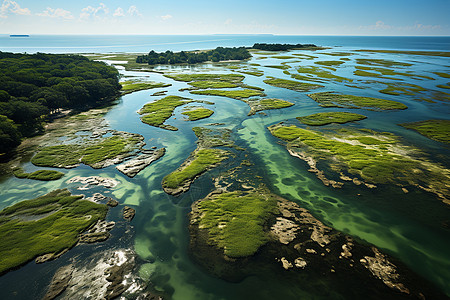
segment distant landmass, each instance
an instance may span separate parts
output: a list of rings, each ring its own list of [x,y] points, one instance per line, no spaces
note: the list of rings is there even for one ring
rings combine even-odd
[[[11,34],[10,37],[29,37],[31,36],[24,34],[26,35],[19,35]]]

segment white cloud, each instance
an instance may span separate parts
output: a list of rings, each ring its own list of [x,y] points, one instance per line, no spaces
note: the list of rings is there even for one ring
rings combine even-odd
[[[88,7],[83,8],[81,13],[80,15],[80,19],[88,19],[92,17],[95,18],[99,18],[103,15],[107,15],[109,13],[109,9],[107,7],[104,3],[100,3],[98,7],[86,6]]]
[[[229,25],[232,24],[233,20],[231,19],[227,19],[224,23],[225,25]]]
[[[128,14],[131,16],[140,16],[141,18],[142,14],[139,11],[136,6],[132,5],[133,6],[130,6],[128,10]]]
[[[54,8],[46,7],[48,8],[41,13],[37,13],[36,15],[39,16],[44,17],[59,18],[68,19],[72,19],[74,18],[71,12],[60,8],[52,9]]]
[[[113,15],[115,17],[124,17],[125,15],[124,10],[120,7],[118,7],[115,11]]]
[[[164,21],[169,20],[169,19],[173,18],[173,16],[169,14],[159,17]]]
[[[7,18],[8,13],[12,13],[18,15],[30,15],[31,13],[29,9],[27,8],[21,8],[19,4],[17,2],[9,0],[4,0],[0,8],[0,17],[3,18]]]

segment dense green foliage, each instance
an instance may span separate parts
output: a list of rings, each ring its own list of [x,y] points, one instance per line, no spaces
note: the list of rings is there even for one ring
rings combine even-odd
[[[17,54],[0,52],[0,115],[5,117],[14,122],[15,126],[11,127],[11,123],[2,117],[0,117],[0,153],[7,152],[13,149],[18,143],[20,136],[31,136],[38,130],[42,129],[43,116],[63,108],[85,108],[98,105],[115,98],[118,94],[121,86],[118,82],[119,74],[116,69],[100,62],[90,61],[86,58],[78,55],[36,54]]]
[[[185,98],[177,96],[168,96],[153,102],[145,104],[138,114],[144,115],[141,117],[141,121],[149,125],[166,129],[171,130],[178,130],[177,128],[170,125],[163,124],[167,119],[171,117],[173,112],[176,107],[192,102],[192,100]]]
[[[182,167],[163,178],[162,184],[164,188],[165,187],[174,189],[184,184],[185,182],[193,179],[207,170],[214,165],[219,163],[228,157],[227,154],[228,152],[223,150],[217,149],[201,149],[194,154],[194,159],[189,163],[186,166]]]
[[[367,118],[366,116],[354,113],[342,112],[328,112],[324,113],[318,113],[302,117],[296,117],[299,121],[307,125],[314,126],[320,126],[335,123],[343,124],[344,123],[362,120]]]
[[[64,173],[58,171],[48,170],[40,170],[29,173],[24,172],[23,169],[19,168],[14,171],[14,176],[18,178],[27,179],[39,180],[44,181],[48,181],[55,180],[59,179],[65,175]]]
[[[192,64],[199,63],[207,61],[211,61],[216,62],[228,60],[244,60],[250,58],[251,56],[247,49],[244,47],[235,47],[231,48],[217,47],[216,49],[208,51],[184,52],[186,51],[176,52],[169,51],[158,53],[154,51],[150,51],[148,55],[137,56],[136,63],[148,63],[149,65],[162,64],[176,64],[185,63]]]
[[[317,47],[317,46],[313,44],[275,44],[259,43],[255,43],[252,48],[255,49],[267,51],[285,51],[293,49],[318,48]]]
[[[199,227],[207,230],[209,243],[218,247],[224,250],[224,254],[230,257],[243,257],[252,255],[263,245],[269,240],[269,236],[264,230],[264,226],[270,217],[276,210],[276,200],[272,195],[258,191],[250,192],[246,194],[240,191],[231,192],[213,195],[198,202],[197,206],[201,213],[201,217],[199,221]]]
[[[41,255],[48,254],[57,254],[76,245],[80,234],[98,221],[104,219],[108,209],[106,205],[98,204],[85,200],[80,200],[81,196],[72,196],[68,190],[56,190],[48,194],[32,200],[23,201],[4,209],[0,213],[0,257],[0,274],[17,267]]]
[[[445,143],[450,144],[450,120],[427,120],[423,121],[408,123],[399,124],[406,128],[414,130],[427,137],[434,140]]]
[[[407,106],[399,102],[388,100],[381,99],[377,98],[349,95],[343,95],[332,92],[323,92],[307,95],[312,99],[320,104],[320,106],[325,107],[353,108],[361,108],[371,110],[385,110],[402,109],[406,109]]]
[[[189,121],[193,121],[202,119],[210,117],[214,112],[212,110],[204,108],[196,108],[186,111],[182,112],[182,114],[187,116]]]

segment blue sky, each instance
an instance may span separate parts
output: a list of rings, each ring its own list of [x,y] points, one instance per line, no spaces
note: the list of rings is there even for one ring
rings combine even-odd
[[[171,0],[94,1],[90,0],[69,1],[55,0],[0,0],[0,34],[220,34],[257,34],[262,33],[304,35],[450,35],[450,0],[376,0],[372,1],[362,0],[318,0],[314,1],[294,0],[246,0],[209,1],[203,0],[193,0],[189,1]]]

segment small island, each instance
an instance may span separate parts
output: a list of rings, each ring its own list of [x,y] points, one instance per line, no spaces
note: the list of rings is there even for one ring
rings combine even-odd
[[[192,64],[210,61],[215,62],[233,60],[245,60],[251,57],[251,55],[245,47],[235,47],[231,48],[217,47],[216,49],[207,51],[200,51],[184,52],[186,51],[177,52],[167,51],[158,53],[152,50],[146,55],[138,56],[136,59],[136,63],[147,63],[148,65],[165,64],[181,64],[185,63]]]
[[[319,50],[324,48],[320,47],[319,47],[313,44],[281,44],[277,43],[273,44],[261,43],[255,43],[252,47],[252,49],[254,49],[266,51],[278,51],[299,50]]]

